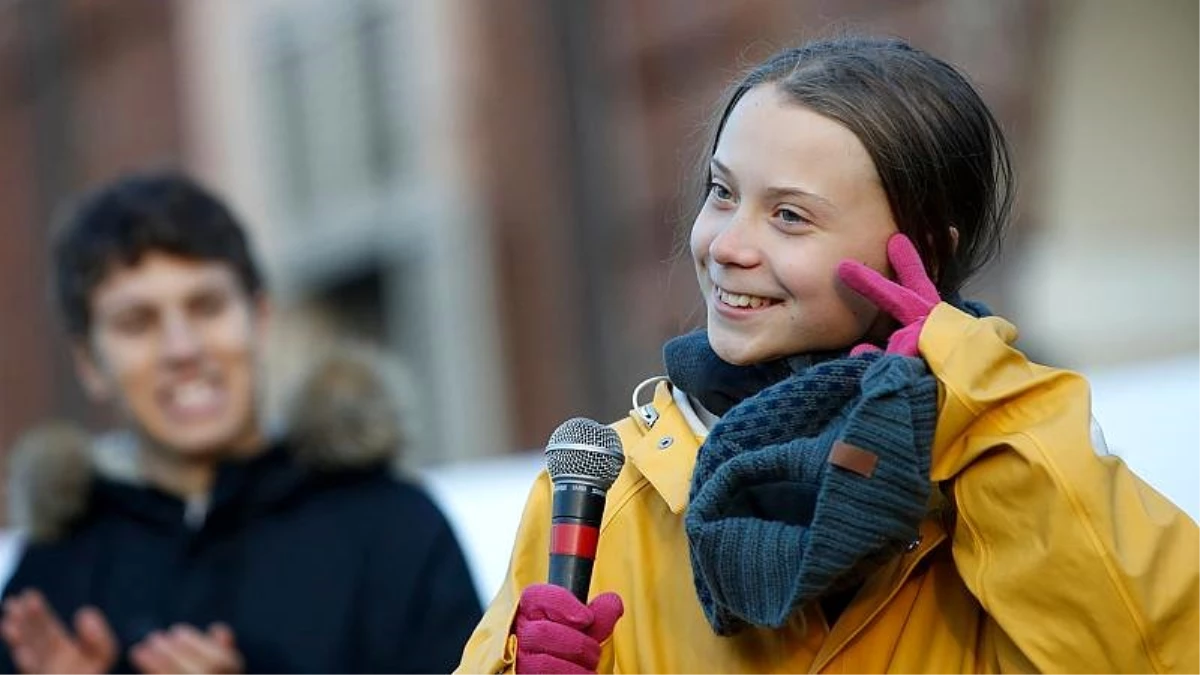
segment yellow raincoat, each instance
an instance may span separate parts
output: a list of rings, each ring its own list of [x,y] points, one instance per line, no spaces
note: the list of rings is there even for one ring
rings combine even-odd
[[[592,582],[593,592],[616,591],[627,609],[603,649],[599,672],[1177,672],[1200,671],[1198,651],[1198,530],[1190,518],[1134,475],[1119,458],[1097,455],[1090,440],[1090,395],[1086,381],[1077,374],[1033,364],[1011,346],[1017,331],[999,318],[974,319],[943,303],[933,310],[920,337],[920,350],[939,383],[939,412],[931,472],[951,508],[932,510],[922,525],[920,543],[873,574],[832,626],[813,602],[782,629],[747,629],[733,637],[717,637],[707,624],[694,590],[683,517],[699,444],[665,381],[658,386],[652,404],[660,416],[651,427],[636,412],[616,424],[626,451],[626,467],[609,492]],[[512,670],[516,640],[508,634],[522,588],[547,579],[551,486],[544,472],[532,486],[505,583],[467,644],[459,671],[483,673]]]

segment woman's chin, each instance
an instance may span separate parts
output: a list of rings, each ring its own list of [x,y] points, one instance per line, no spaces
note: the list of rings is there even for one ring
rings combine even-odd
[[[745,338],[736,338],[710,333],[710,343],[715,353],[724,361],[731,364],[741,366],[748,366],[768,360],[772,357]]]
[[[740,366],[749,366],[799,354],[843,350],[849,350],[851,346],[862,341],[839,335],[834,339],[822,341],[808,340],[795,340],[784,343],[777,341],[757,339],[743,335],[731,334],[725,330],[709,328],[709,340],[714,352],[725,362]]]

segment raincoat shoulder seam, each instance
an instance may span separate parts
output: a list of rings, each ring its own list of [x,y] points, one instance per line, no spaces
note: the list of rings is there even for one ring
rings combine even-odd
[[[1035,436],[1027,432],[998,429],[1001,434],[1026,439],[1037,452],[1052,476],[1055,487],[1060,491],[1074,516],[1086,533],[1093,549],[1101,560],[1108,579],[1121,599],[1125,610],[1136,628],[1138,636],[1147,657],[1157,672],[1166,672],[1155,652],[1146,623],[1130,597],[1128,590],[1114,571],[1112,558],[1078,500],[1068,481],[1064,480],[1062,471]],[[976,586],[980,591],[979,601],[986,606],[987,602],[983,595],[984,581],[991,566],[992,553],[990,547],[973,522],[969,509],[960,508],[957,515],[979,546],[981,561],[976,577]],[[963,496],[958,492],[956,480],[956,503],[963,504]]]

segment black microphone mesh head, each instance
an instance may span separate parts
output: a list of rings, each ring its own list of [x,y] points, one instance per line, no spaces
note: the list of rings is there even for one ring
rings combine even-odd
[[[546,450],[547,470],[552,481],[568,476],[581,478],[605,490],[609,489],[619,474],[624,462],[623,449],[619,436],[613,429],[588,418],[573,418],[560,425],[551,435]]]

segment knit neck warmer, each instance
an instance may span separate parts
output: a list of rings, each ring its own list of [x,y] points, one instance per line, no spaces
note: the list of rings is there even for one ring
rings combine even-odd
[[[708,621],[718,635],[732,635],[747,624],[779,628],[805,603],[858,582],[863,568],[895,552],[915,538],[929,495],[929,451],[936,415],[936,384],[919,359],[867,353],[857,357],[830,358],[804,367],[792,359],[791,374],[731,406],[712,429],[698,453],[685,523],[696,591]],[[838,444],[852,455],[871,458],[867,476],[829,463]]]
[[[764,389],[806,369],[817,363],[845,355],[837,352],[822,352],[798,355],[747,366],[734,365],[723,360],[711,349],[706,331],[700,330],[671,339],[663,346],[664,361],[668,377],[673,384],[698,400],[705,409],[720,417],[738,403]]]
[[[806,603],[859,584],[867,573],[915,540],[930,497],[929,462],[936,417],[936,382],[921,359],[876,352],[855,356],[833,353],[799,355],[745,368],[724,362],[713,351],[704,331],[673,338],[664,348],[665,366],[672,382],[720,417],[698,452],[685,522],[695,587],[706,617],[717,635],[732,635],[748,625],[780,628]],[[985,306],[953,297],[950,303],[978,317],[989,313]]]

